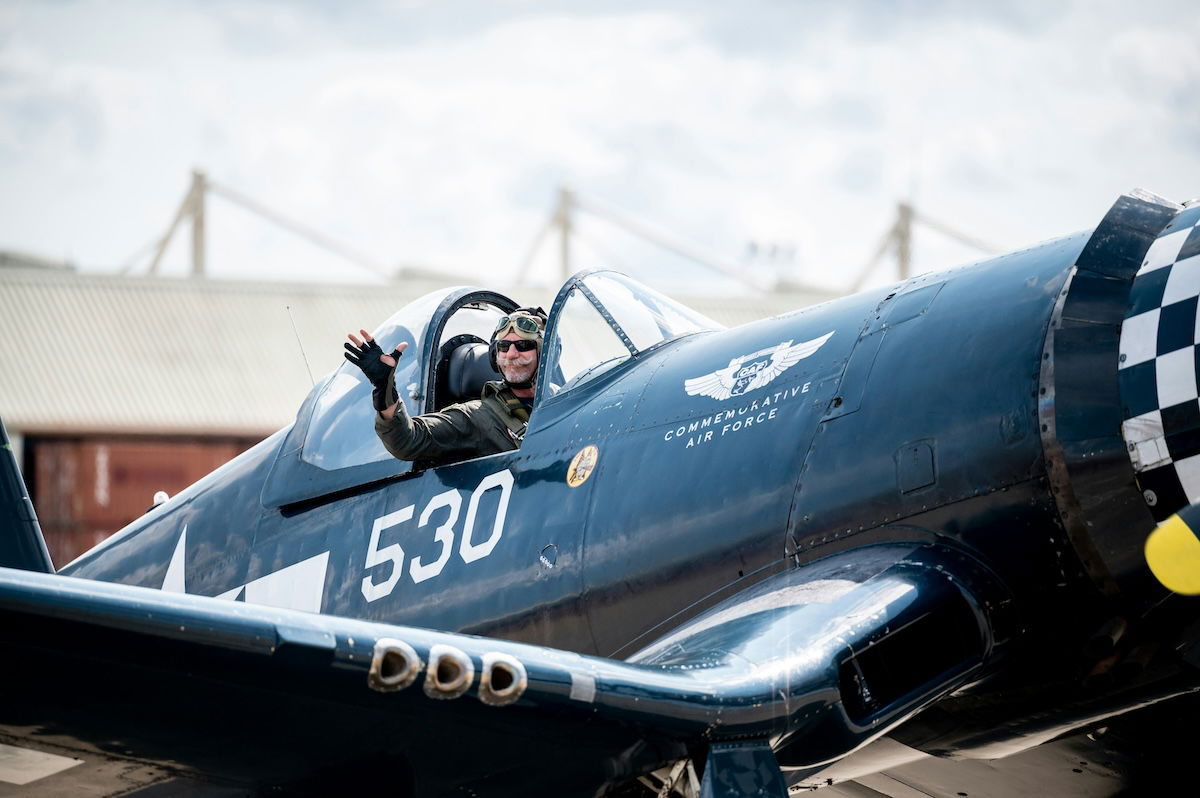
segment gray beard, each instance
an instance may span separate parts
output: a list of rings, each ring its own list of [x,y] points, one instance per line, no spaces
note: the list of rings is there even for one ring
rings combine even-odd
[[[501,369],[501,375],[505,384],[511,388],[520,389],[524,389],[532,387],[536,378],[537,371],[535,368],[528,378],[522,381],[513,382],[504,373]]]

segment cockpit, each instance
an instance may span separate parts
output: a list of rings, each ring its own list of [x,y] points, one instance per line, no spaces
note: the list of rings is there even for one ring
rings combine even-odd
[[[531,430],[536,429],[537,409],[547,403],[565,402],[577,388],[670,341],[702,331],[720,329],[721,325],[624,275],[607,269],[577,273],[562,287],[550,309],[537,381]],[[490,366],[487,343],[500,318],[519,306],[511,298],[489,291],[459,287],[439,290],[409,303],[371,333],[386,353],[403,342],[409,345],[397,368],[396,386],[410,416],[435,411],[453,403],[478,398],[486,381],[502,379]],[[402,474],[413,469],[414,464],[392,458],[373,433],[374,411],[370,400],[371,386],[357,367],[345,362],[315,387],[299,412],[264,488],[264,502],[277,505],[289,504]]]

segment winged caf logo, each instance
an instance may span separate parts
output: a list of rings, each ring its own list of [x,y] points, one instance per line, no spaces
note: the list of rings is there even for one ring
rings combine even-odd
[[[706,375],[685,380],[684,389],[688,395],[702,395],[722,400],[741,395],[766,386],[794,364],[816,352],[835,332],[831,331],[823,336],[796,344],[791,340],[784,341],[777,345],[731,359],[728,366]]]

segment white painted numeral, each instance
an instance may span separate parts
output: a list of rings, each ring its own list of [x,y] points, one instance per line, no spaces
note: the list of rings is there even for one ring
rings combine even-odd
[[[465,523],[464,533],[460,545],[460,556],[465,562],[470,563],[489,555],[501,538],[506,517],[507,508],[514,479],[510,471],[506,470],[484,478],[472,494],[468,507]],[[492,488],[498,488],[502,491],[497,508],[492,530],[490,537],[482,543],[476,544],[471,542],[475,524],[477,508],[482,495]]]
[[[435,529],[435,540],[442,546],[437,559],[432,563],[424,564],[416,557],[410,564],[410,575],[415,584],[440,574],[452,554],[454,542],[453,526],[458,520],[462,502],[461,496],[457,490],[450,490],[434,497],[422,512],[418,526],[422,527],[426,525],[434,511],[443,507],[449,508],[448,518]]]
[[[378,547],[380,535],[383,530],[395,526],[411,519],[415,508],[413,504],[379,518],[375,519],[366,556],[365,568],[369,569],[387,562],[392,562],[391,573],[385,581],[377,585],[373,583],[369,574],[362,579],[362,593],[368,602],[372,602],[390,594],[401,576],[404,558],[404,551],[398,543],[392,544],[379,551]]]
[[[507,470],[486,476],[471,494],[459,547],[460,558],[467,563],[471,563],[490,555],[502,536],[514,479],[512,473]],[[362,594],[369,603],[389,595],[393,592],[403,572],[405,553],[398,542],[379,549],[380,537],[383,530],[408,522],[414,517],[415,505],[410,505],[374,520],[364,565],[367,570],[391,562],[391,572],[383,582],[374,584],[370,573],[362,579]],[[417,584],[440,575],[451,558],[455,542],[454,527],[460,516],[463,495],[457,490],[448,490],[431,498],[419,517],[418,528],[427,526],[435,512],[441,509],[448,510],[445,520],[434,529],[434,540],[441,546],[436,560],[426,563],[418,557],[409,562],[409,577]],[[489,537],[480,544],[472,541],[480,501],[485,493],[498,488],[500,494]]]

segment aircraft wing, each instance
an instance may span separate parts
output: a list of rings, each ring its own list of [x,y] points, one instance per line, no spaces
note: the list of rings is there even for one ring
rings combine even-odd
[[[884,545],[853,551],[774,576],[686,624],[625,662],[492,639],[284,610],[5,568],[0,570],[0,614],[7,674],[0,710],[0,742],[53,757],[65,770],[32,782],[39,794],[78,794],[81,782],[112,793],[126,791],[136,779],[177,781],[194,791],[273,787],[318,794],[384,785],[399,795],[595,795],[686,758],[707,758],[702,796],[787,794],[770,743],[793,765],[825,762],[855,748],[978,675],[992,654],[991,620],[978,595],[987,577],[952,554],[929,547]],[[957,641],[898,674],[885,663],[894,646],[923,646],[944,634]]]
[[[201,794],[237,788],[281,788],[285,794],[350,794],[382,786],[399,795],[442,795],[470,786],[479,795],[535,794],[543,779],[562,785],[562,795],[590,794],[609,777],[602,766],[624,755],[638,762],[644,748],[637,733],[618,724],[590,721],[594,704],[571,697],[573,675],[584,667],[580,658],[492,641],[51,575],[0,569],[0,618],[4,628],[3,657],[8,667],[0,709],[0,742],[78,761],[77,767],[30,783],[31,794],[83,795],[82,785],[104,784],[99,794],[123,793],[130,787],[172,779]],[[488,706],[478,699],[486,654],[519,654],[527,678],[526,699],[509,706]],[[424,685],[455,683],[454,665],[470,662],[469,696],[431,698]],[[388,679],[410,665],[419,668],[407,689],[389,689]],[[390,652],[405,644],[419,657],[403,665]],[[677,758],[679,754],[650,752],[650,758]]]
[[[401,796],[653,795],[666,780],[690,777],[689,761],[704,781],[672,795],[783,797],[791,790],[831,786],[830,795],[969,795],[1014,796],[1043,786],[1060,795],[1108,795],[1128,784],[1146,784],[1147,762],[1161,778],[1165,759],[1179,763],[1197,696],[1193,680],[1167,680],[1052,708],[1039,703],[1021,708],[1019,692],[1002,705],[974,705],[970,686],[1003,675],[1004,649],[1012,643],[1003,589],[972,559],[946,546],[905,543],[854,548],[774,575],[667,633],[625,662],[507,641],[293,611],[0,567],[0,618],[5,676],[0,704],[0,795],[125,795],[135,788],[224,796],[262,790],[321,795],[384,789]]]

